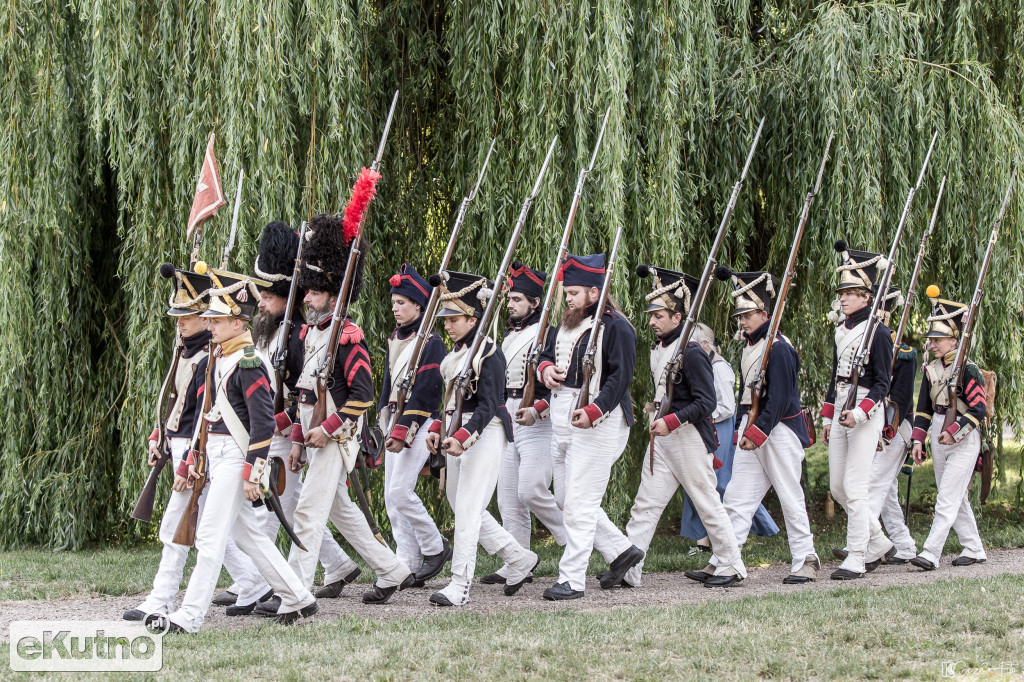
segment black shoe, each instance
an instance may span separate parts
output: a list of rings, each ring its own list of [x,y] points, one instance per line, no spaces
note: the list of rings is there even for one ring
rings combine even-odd
[[[886,559],[885,563],[889,565],[902,565],[908,563],[908,559],[901,558],[895,556]]]
[[[910,559],[910,563],[926,571],[934,571],[937,566],[930,561],[920,556],[915,557]]]
[[[400,585],[385,587],[381,587],[374,583],[371,590],[363,593],[362,598],[363,603],[370,604],[386,604],[395,592],[413,586],[415,579],[414,575],[410,573]]]
[[[852,580],[861,578],[865,575],[862,573],[842,568],[837,568],[830,576],[832,580]]]
[[[438,606],[442,606],[446,607],[453,606],[455,605],[441,592],[437,592],[432,594],[429,598],[429,602]]]
[[[275,595],[266,601],[257,604],[254,610],[254,613],[259,616],[270,617],[276,616],[281,604],[281,598]]]
[[[743,577],[737,574],[732,575],[712,576],[703,582],[706,588],[721,587],[728,587],[733,586],[743,581]]]
[[[710,574],[703,571],[687,571],[683,574],[688,578],[698,582],[705,583],[709,578],[713,577],[713,574]]]
[[[630,589],[634,588],[634,586],[630,584],[624,579],[616,586],[618,587]],[[596,575],[596,577],[599,581],[603,580],[607,573],[608,572],[601,572]]]
[[[211,602],[215,605],[222,606],[229,606],[235,604],[237,600],[237,595],[229,591],[224,591],[214,596]]]
[[[865,564],[866,571],[871,572],[878,568],[882,562],[889,563],[889,560],[896,556],[897,550],[893,545],[883,556],[876,560]]]
[[[317,602],[316,601],[299,610],[285,613],[278,615],[275,619],[275,623],[281,625],[292,625],[300,619],[310,617],[317,613],[319,609]]]
[[[532,582],[532,579],[528,573],[525,578],[517,583],[511,584],[506,583],[502,590],[506,596],[513,596],[526,582]],[[530,572],[531,574],[540,565],[540,559],[539,555],[537,560]]]
[[[145,612],[138,609],[133,609],[124,612],[122,618],[126,621],[140,622],[144,620],[147,614]]]
[[[814,581],[810,577],[791,574],[782,580],[783,584],[805,584]]]
[[[443,538],[443,548],[440,553],[430,556],[424,557],[422,565],[415,575],[415,580],[425,582],[437,576],[443,570],[444,566],[452,557],[453,552],[451,547],[447,540]]]
[[[148,614],[144,620],[144,624],[149,631],[154,633],[181,634],[186,632],[183,628],[172,621],[170,621],[169,616],[158,614]]]
[[[866,573],[870,573],[877,569],[880,565],[882,561],[882,558],[869,562],[865,562],[865,569]]]
[[[273,589],[268,589],[257,601],[245,606],[238,606],[237,604],[227,607],[225,611],[225,614],[230,617],[248,615],[253,613],[258,603],[263,603],[275,596]]]
[[[412,588],[421,588],[425,587],[425,581],[417,580],[416,581],[414,576],[414,579],[410,586]]]
[[[612,561],[608,570],[600,581],[601,589],[610,589],[620,583],[628,571],[642,561],[645,557],[645,553],[635,546],[632,545]]]
[[[562,583],[557,583],[553,586],[545,590],[543,594],[544,599],[552,601],[556,601],[578,599],[584,597],[584,591],[573,590],[567,581]]]
[[[341,579],[318,588],[314,592],[314,596],[318,599],[324,598],[329,599],[338,598],[342,593],[345,586],[354,582],[361,573],[361,569],[357,567],[352,571]]]
[[[506,582],[506,578],[498,573],[494,573],[483,576],[479,579],[479,583],[489,585],[496,584],[500,584],[504,585]],[[532,583],[532,577],[528,577],[527,581]]]
[[[952,561],[952,565],[960,567],[969,565],[985,563],[987,559],[978,559],[971,557],[964,556],[960,556]]]
[[[832,553],[835,558],[841,560],[845,560],[848,555],[848,551],[845,549],[833,548]]]

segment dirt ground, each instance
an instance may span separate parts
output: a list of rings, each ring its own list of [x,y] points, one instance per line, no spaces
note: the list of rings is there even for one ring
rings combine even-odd
[[[965,567],[954,567],[949,564],[951,557],[943,557],[942,566],[928,573],[910,565],[884,566],[860,579],[853,581],[832,581],[827,577],[839,562],[824,563],[817,582],[804,585],[783,585],[782,580],[788,573],[788,566],[748,567],[748,578],[735,587],[710,589],[677,573],[648,574],[640,588],[601,590],[595,577],[589,578],[585,598],[566,602],[549,602],[542,598],[543,591],[555,581],[551,576],[540,577],[525,586],[514,597],[505,597],[500,586],[475,584],[471,589],[471,603],[463,607],[444,610],[428,602],[430,593],[445,586],[446,581],[433,581],[424,588],[397,592],[388,604],[381,606],[364,605],[360,598],[365,584],[350,585],[339,599],[321,599],[317,621],[352,614],[369,618],[406,618],[450,612],[484,614],[505,611],[571,610],[589,612],[636,606],[664,606],[701,603],[712,600],[735,599],[750,595],[764,595],[844,588],[873,589],[932,582],[943,579],[1024,573],[1024,549],[989,551],[987,563]],[[38,619],[101,620],[119,619],[124,611],[136,607],[142,596],[0,602],[0,634],[6,642],[11,621]],[[204,628],[247,628],[267,621],[256,617],[226,617],[223,607],[210,608]]]

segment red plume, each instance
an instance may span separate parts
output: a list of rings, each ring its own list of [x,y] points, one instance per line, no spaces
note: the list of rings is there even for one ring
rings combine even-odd
[[[344,211],[343,233],[346,244],[350,244],[359,232],[361,222],[369,204],[376,194],[376,184],[381,177],[380,173],[366,168],[362,168],[353,188],[350,200]]]

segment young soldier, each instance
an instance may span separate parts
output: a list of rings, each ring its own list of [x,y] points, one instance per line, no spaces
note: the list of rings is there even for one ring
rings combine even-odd
[[[268,371],[256,353],[248,327],[260,295],[256,285],[267,283],[234,273],[210,269],[210,305],[202,315],[209,318],[212,340],[218,347],[214,356],[198,366],[205,376],[207,361],[213,364],[201,390],[210,392],[212,407],[203,417],[207,422],[206,458],[210,484],[204,511],[196,532],[197,561],[180,608],[168,616],[147,616],[147,623],[154,619],[159,626],[173,632],[198,632],[210,605],[230,535],[283,600],[277,623],[289,624],[318,612],[316,601],[299,580],[263,529],[263,519],[251,503],[261,500],[261,484],[265,486],[268,450],[275,426]],[[196,478],[194,450],[188,456],[189,478]]]
[[[397,547],[396,554],[416,575],[416,583],[420,584],[435,577],[451,558],[452,551],[415,491],[419,476],[429,457],[426,442],[429,429],[437,417],[437,398],[441,390],[440,365],[447,353],[444,343],[434,330],[428,329],[415,379],[400,419],[392,426],[386,442],[384,493],[385,504]],[[388,339],[386,366],[378,408],[381,429],[386,430],[396,409],[400,382],[410,365],[423,315],[433,289],[410,264],[404,263],[397,274],[390,278],[392,310],[397,326]]]
[[[944,429],[945,414],[952,408],[947,384],[955,358],[968,305],[939,298],[938,286],[928,287],[928,294],[933,303],[927,336],[934,360],[925,366],[915,415],[912,438],[914,460],[920,464],[925,458],[923,449],[926,437],[930,433],[937,489],[934,519],[921,553],[909,561],[923,570],[933,570],[938,566],[946,539],[951,528],[955,530],[964,551],[952,562],[954,566],[965,566],[985,562],[987,558],[979,533],[969,498],[969,489],[980,453],[981,439],[978,428],[987,411],[985,384],[979,369],[974,363],[966,362],[956,393],[956,419]]]
[[[718,558],[718,567],[704,585],[726,587],[742,581],[746,574],[732,525],[716,489],[717,482],[713,464],[718,443],[711,416],[717,405],[713,372],[709,356],[697,342],[689,341],[684,351],[682,370],[674,383],[670,406],[665,417],[657,418],[658,405],[666,398],[668,367],[682,330],[683,316],[689,313],[691,297],[696,293],[699,282],[688,274],[650,266],[639,266],[637,275],[652,277],[653,291],[646,296],[650,326],[658,337],[650,353],[650,364],[656,399],[644,409],[649,414],[653,451],[642,468],[641,482],[626,530],[627,541],[644,552],[648,550],[662,513],[681,485],[707,530],[713,550]],[[626,572],[624,579],[628,586],[640,586],[643,560]],[[614,574],[601,577],[601,588],[613,587]]]
[[[317,399],[316,374],[326,356],[333,314],[349,257],[349,242],[344,235],[342,217],[328,214],[318,214],[309,221],[299,287],[306,291],[307,323],[302,330],[304,364],[296,385],[299,390],[298,411],[300,420],[292,426],[289,467],[296,472],[302,468],[304,447],[310,462],[294,514],[294,530],[308,551],[292,546],[288,561],[306,586],[312,584],[325,524],[329,518],[349,543],[375,571],[377,579],[372,589],[362,595],[364,603],[385,604],[397,589],[413,584],[413,576],[408,567],[375,538],[363,513],[350,497],[347,486],[347,475],[354,461],[359,419],[373,402],[374,394],[369,355],[362,331],[350,318],[344,320],[327,393],[327,417],[321,425],[310,427]],[[355,303],[361,290],[363,262],[360,258],[350,292],[350,300]],[[369,247],[363,239],[364,252]]]
[[[504,592],[510,596],[520,589],[539,560],[536,554],[523,547],[485,511],[496,487],[501,458],[511,431],[508,414],[504,409],[505,360],[500,348],[491,339],[485,339],[473,361],[474,378],[462,402],[461,426],[450,437],[442,433],[442,421],[434,421],[426,443],[431,453],[437,453],[439,449],[447,454],[447,472],[446,493],[455,516],[454,548],[451,581],[444,589],[431,595],[430,602],[440,606],[461,606],[470,602],[469,591],[474,573],[478,542],[487,551],[502,558],[509,567]],[[487,333],[477,327],[483,312],[481,302],[493,294],[486,279],[474,274],[447,271],[443,276],[439,314],[455,346],[441,364],[441,372],[445,387],[445,404],[446,426],[456,409],[457,399],[454,383],[478,333]]]
[[[848,515],[847,556],[830,577],[835,580],[858,579],[895,554],[895,548],[882,531],[877,516],[871,515],[868,494],[872,465],[884,425],[884,399],[889,392],[893,346],[890,329],[879,322],[875,328],[869,356],[865,358],[860,373],[854,407],[847,410],[849,394],[853,387],[854,360],[868,327],[871,299],[876,281],[889,265],[881,255],[863,251],[847,250],[845,241],[835,244],[842,263],[837,269],[840,279],[836,289],[840,309],[845,318],[835,327],[835,345],[832,378],[822,410],[824,439],[829,449],[830,485],[832,497],[843,506]],[[839,410],[838,418],[833,425],[837,405]]]
[[[781,332],[772,344],[759,401],[759,414],[752,425],[749,420],[752,403],[752,391],[749,385],[760,366],[770,325],[769,312],[777,281],[769,272],[735,272],[721,267],[716,273],[719,279],[731,279],[735,289],[731,293],[734,303],[733,313],[746,340],[741,359],[741,392],[738,411],[738,446],[733,463],[732,477],[725,491],[724,505],[731,520],[738,545],[742,547],[748,536],[754,516],[768,490],[774,488],[781,504],[791,553],[791,573],[782,581],[786,584],[800,584],[815,581],[820,562],[815,550],[802,487],[800,483],[804,450],[810,443],[800,403],[799,385],[800,359],[795,349]],[[720,557],[713,556],[708,566],[701,571],[686,572],[687,577],[704,582],[713,580],[712,570],[721,563]]]
[[[299,235],[284,222],[274,221],[265,226],[254,268],[255,274],[271,284],[260,288],[261,296],[253,327],[254,345],[274,379],[273,363],[282,335],[290,328],[282,389],[285,393],[283,404],[286,409],[275,415],[276,429],[269,451],[271,457],[287,462],[291,448],[290,434],[296,411],[295,405],[298,394],[296,386],[303,364],[303,341],[300,337],[303,318],[301,300],[305,293],[298,288],[290,324],[282,324],[291,284],[299,241]],[[325,525],[318,559],[324,565],[324,585],[313,592],[317,598],[338,598],[346,584],[353,582],[361,571],[340,547]],[[282,512],[291,521],[302,487],[301,476],[285,468],[285,487],[280,497]],[[269,508],[266,517],[266,531],[269,538],[276,542],[280,525],[278,517]],[[228,615],[241,615],[248,612],[228,609]],[[274,391],[278,390],[276,380],[271,382]],[[263,607],[260,612],[272,609],[271,605]]]
[[[874,457],[869,485],[869,511],[873,518],[880,517],[897,552],[885,561],[889,564],[904,564],[910,559],[917,555],[916,545],[905,522],[904,516],[898,500],[898,475],[905,461],[913,426],[912,410],[914,382],[917,369],[916,351],[902,341],[896,352],[888,398],[889,406],[899,418],[899,423],[894,426],[886,424],[883,431],[883,448],[877,451]],[[897,288],[891,287],[881,305],[883,322],[888,326],[894,307],[905,305],[901,293]],[[845,559],[848,552],[844,549],[832,551],[837,558]]]
[[[515,417],[514,438],[509,442],[502,459],[498,478],[497,499],[503,525],[522,547],[530,547],[532,529],[531,512],[545,525],[558,545],[565,546],[565,534],[561,511],[552,492],[551,426],[548,405],[550,390],[539,381],[535,383],[535,402],[532,407],[520,408],[526,383],[527,357],[538,332],[541,313],[540,307],[546,273],[534,270],[517,261],[512,266],[507,284],[509,325],[502,343],[502,350],[507,362],[506,373],[506,410]],[[493,574],[483,577],[480,582],[486,584],[505,583],[508,570],[507,564]],[[546,340],[552,342],[557,332],[556,325],[548,325]]]
[[[608,583],[616,586],[628,570],[643,560],[644,553],[628,541],[610,521],[600,505],[607,487],[612,466],[625,448],[634,419],[629,390],[634,371],[636,335],[633,327],[611,302],[598,314],[597,307],[605,277],[605,254],[584,256],[570,255],[563,259],[559,274],[564,286],[567,307],[554,342],[545,349],[537,374],[551,390],[552,451],[555,493],[561,504],[566,535],[566,548],[560,561],[558,582],[544,592],[544,598],[551,600],[577,599],[584,596],[586,572],[590,556],[595,546],[609,563]],[[583,379],[583,360],[596,314],[603,321],[598,342],[594,373],[589,384],[590,403],[576,408]]]

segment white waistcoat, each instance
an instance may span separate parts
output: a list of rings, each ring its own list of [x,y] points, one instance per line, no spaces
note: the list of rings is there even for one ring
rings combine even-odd
[[[326,353],[326,347],[330,340],[330,326],[323,330],[311,324],[307,329],[304,341],[304,364],[300,375],[296,383],[296,388],[315,391],[317,383],[315,373],[321,364]],[[331,414],[337,410],[329,390],[327,390],[327,415]]]
[[[949,394],[945,383],[951,373],[953,365],[945,367],[941,359],[936,359],[925,365],[925,371],[930,383],[930,394],[933,407],[944,406],[949,406]],[[957,395],[956,406],[958,414],[966,414],[968,407]]]
[[[539,322],[519,330],[512,330],[507,333],[502,343],[502,349],[507,363],[506,372],[506,387],[517,389],[524,388],[526,381],[526,367],[527,357],[532,344],[536,337]]]
[[[664,347],[660,342],[654,346],[650,353],[650,360],[651,374],[655,389],[655,394],[654,403],[659,405],[664,398],[666,391],[666,386],[665,384],[667,367],[672,358],[672,350],[676,347],[674,342]]]
[[[187,396],[188,388],[195,375],[200,361],[209,354],[204,350],[188,358],[183,357],[178,358],[174,384],[176,399],[165,425],[166,431],[178,431]]]
[[[577,328],[570,330],[560,327],[555,341],[555,365],[564,372],[569,366],[575,350],[584,334],[592,328],[594,320],[592,316],[581,323]],[[596,344],[595,367],[590,383],[589,392],[592,401],[599,394],[602,365],[602,345],[604,326],[602,324]]]
[[[850,329],[846,328],[844,323],[837,326],[835,332],[835,345],[838,357],[836,376],[843,377],[850,377],[853,370],[853,361],[866,330],[868,321],[864,320]]]
[[[231,354],[217,359],[214,367],[216,392],[210,412],[204,417],[211,423],[223,420],[229,431],[243,453],[247,453],[249,445],[249,433],[233,409],[227,395],[227,383],[237,368],[244,354],[244,347]]]
[[[394,338],[388,340],[388,359],[391,384],[389,388],[389,404],[397,401],[399,385],[410,364],[415,347],[416,333],[405,339]]]

